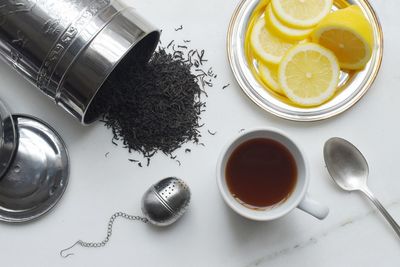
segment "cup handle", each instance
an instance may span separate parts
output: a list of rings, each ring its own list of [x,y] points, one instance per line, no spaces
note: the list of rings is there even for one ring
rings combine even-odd
[[[303,200],[299,203],[298,208],[307,213],[321,220],[325,219],[327,216],[329,212],[329,208],[326,206],[318,202],[306,195]]]

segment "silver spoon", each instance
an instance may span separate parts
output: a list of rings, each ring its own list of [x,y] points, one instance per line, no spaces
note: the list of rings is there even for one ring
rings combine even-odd
[[[334,137],[330,139],[325,143],[324,150],[324,158],[329,173],[336,184],[344,190],[349,191],[361,191],[371,200],[391,225],[400,238],[400,227],[379,201],[374,196],[367,186],[367,178],[369,173],[369,169],[367,161],[359,150],[349,142],[341,138]]]

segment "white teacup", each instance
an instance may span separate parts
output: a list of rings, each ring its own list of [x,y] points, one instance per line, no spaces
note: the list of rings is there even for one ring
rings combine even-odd
[[[289,138],[283,133],[274,129],[260,128],[243,132],[232,141],[228,143],[222,151],[217,164],[217,180],[218,186],[223,198],[227,205],[240,215],[249,219],[260,221],[267,221],[276,219],[285,215],[297,207],[315,217],[322,220],[329,214],[329,208],[312,199],[307,195],[307,191],[310,178],[307,163],[300,148]],[[274,140],[280,143],[286,147],[294,157],[297,167],[297,181],[293,191],[287,199],[281,203],[272,207],[262,210],[249,208],[242,204],[236,199],[232,195],[227,185],[225,175],[227,162],[233,152],[238,146],[244,142],[256,138],[265,138]]]

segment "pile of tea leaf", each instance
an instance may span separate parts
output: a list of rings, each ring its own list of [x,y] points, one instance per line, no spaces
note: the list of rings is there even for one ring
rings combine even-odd
[[[204,88],[212,86],[212,80],[217,77],[210,68],[206,71],[201,69],[205,61],[204,56],[204,50],[191,50],[185,45],[175,46],[172,41],[167,48],[159,47],[146,65],[138,66],[132,61],[120,64],[107,81],[96,100],[94,109],[104,114],[102,121],[112,130],[114,136],[113,143],[118,144],[114,141],[120,141],[130,151],[136,151],[141,153],[145,158],[149,158],[160,151],[174,159],[173,152],[187,142],[199,143],[200,133],[200,115],[206,106],[201,97],[205,95]]]

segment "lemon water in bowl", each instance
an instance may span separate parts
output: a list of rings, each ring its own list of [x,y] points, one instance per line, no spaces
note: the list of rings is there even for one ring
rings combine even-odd
[[[248,25],[245,42],[246,56],[252,71],[258,82],[277,99],[289,105],[305,108],[319,106],[333,98],[346,88],[347,83],[351,82],[353,76],[367,64],[371,56],[373,39],[372,28],[359,7],[350,5],[344,1],[338,1],[334,3],[330,0],[317,1],[307,0],[265,0],[260,2],[251,15]]]

